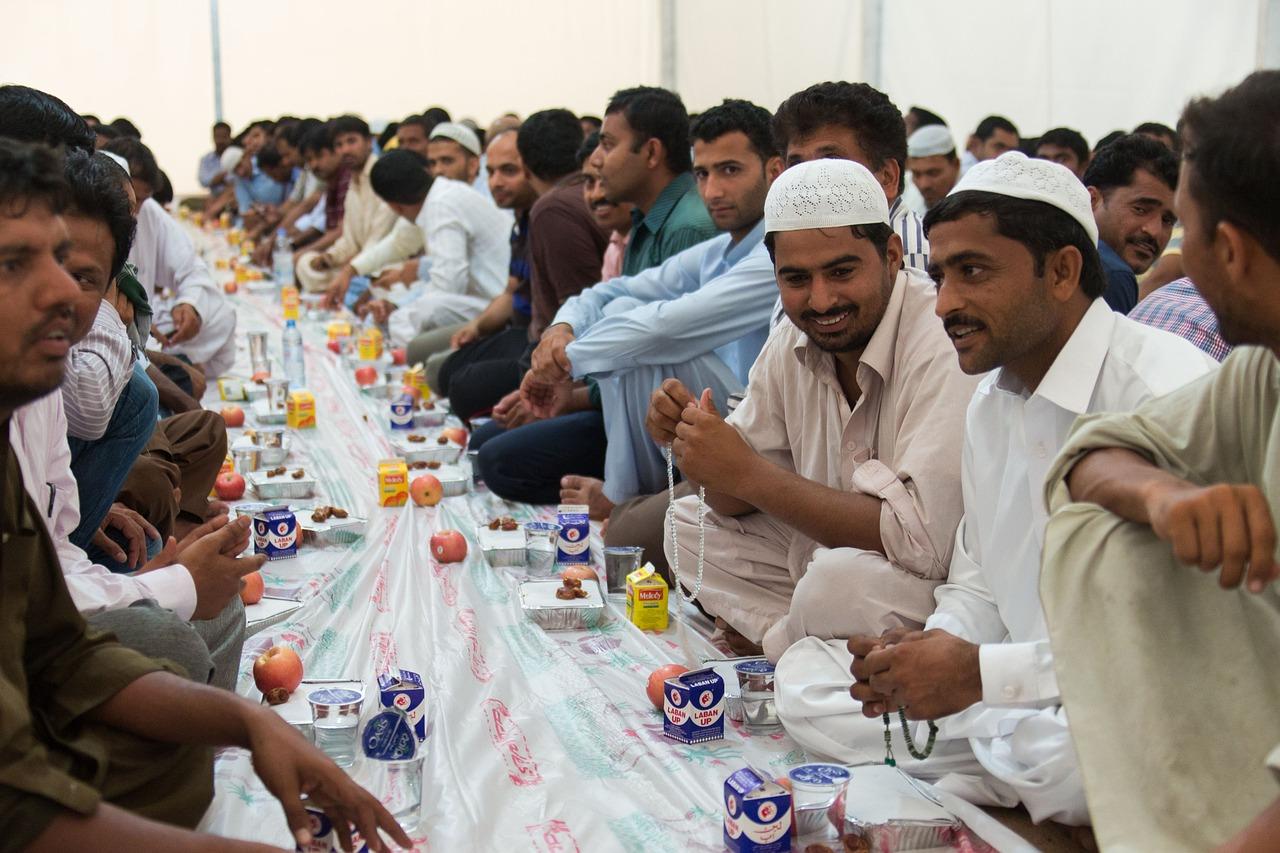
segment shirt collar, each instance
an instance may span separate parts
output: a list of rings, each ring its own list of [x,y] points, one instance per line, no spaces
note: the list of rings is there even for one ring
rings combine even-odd
[[[902,309],[906,287],[906,270],[900,270],[894,284],[889,303],[881,320],[859,359],[859,373],[863,366],[869,368],[886,384],[892,376],[897,338],[902,317]],[[825,358],[829,363],[833,358],[832,354],[825,352],[802,332],[794,348],[795,354],[801,365],[816,373]]]
[[[763,242],[765,231],[765,223],[762,217],[751,230],[739,241],[735,245],[731,240],[727,243],[724,258],[725,263],[731,266],[735,265]]]
[[[1100,239],[1097,244],[1101,262],[1105,268],[1122,268],[1128,271],[1132,271],[1128,265],[1112,247],[1104,241]]]
[[[1100,297],[1093,302],[1031,396],[1038,396],[1066,411],[1079,415],[1087,413],[1105,359],[1108,352],[1118,315]],[[1002,368],[996,381],[998,387],[1010,393],[1025,394],[1025,388]]]
[[[900,195],[889,204],[888,215],[891,223],[894,221],[898,214],[899,210],[903,204],[903,197]]]
[[[650,233],[656,233],[661,229],[679,201],[695,185],[692,173],[686,172],[675,177],[661,192],[647,213],[642,214],[637,210],[632,210],[633,227],[643,224]]]

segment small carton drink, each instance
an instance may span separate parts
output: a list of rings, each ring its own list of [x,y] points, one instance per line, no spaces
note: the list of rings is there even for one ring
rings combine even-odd
[[[243,401],[248,399],[246,390],[244,380],[240,378],[231,376],[223,376],[217,380],[220,397],[223,401]]]
[[[345,338],[351,338],[353,331],[351,323],[346,321],[331,321],[326,328],[328,341],[333,341]]]
[[[374,326],[370,325],[361,329],[357,341],[358,359],[366,361],[373,361],[381,358],[383,351],[383,336],[381,330]]]
[[[411,386],[418,390],[422,400],[429,400],[431,397],[431,390],[427,381],[424,366],[419,363],[405,370],[402,381],[404,385]]]
[[[395,669],[379,676],[378,680],[380,705],[385,708],[394,708],[404,712],[413,726],[414,732],[420,742],[426,740],[425,689],[420,676],[414,672],[402,669]]]
[[[414,415],[416,403],[411,396],[405,394],[392,399],[389,403],[389,418],[390,428],[394,430],[412,430],[414,426]]]
[[[395,458],[381,460],[378,465],[379,506],[404,506],[409,499],[408,467],[404,459]]]
[[[725,813],[724,824],[724,841],[726,850],[736,853],[780,853],[791,850],[792,799],[787,790],[775,782],[771,776],[748,766],[730,775],[726,780],[724,790]]]
[[[692,744],[724,738],[725,684],[723,678],[712,668],[691,671],[668,679],[664,684],[664,736],[683,743]]]
[[[558,508],[557,522],[562,526],[557,545],[557,565],[586,565],[590,563],[590,525],[587,505],[560,504]]]
[[[286,424],[289,428],[300,429],[313,428],[317,426],[315,401],[314,396],[308,391],[302,390],[290,391],[287,401]]]
[[[283,312],[283,317],[286,321],[291,319],[296,321],[299,319],[300,293],[298,288],[293,284],[282,286],[281,297]]]
[[[255,553],[267,555],[268,560],[272,561],[296,557],[298,544],[298,526],[295,514],[287,509],[270,509],[255,515],[253,520]]]
[[[642,567],[626,576],[626,618],[639,629],[646,630],[664,631],[668,626],[668,585],[651,563],[647,563]]]
[[[330,853],[341,850],[339,835],[329,817],[322,809],[308,805],[306,809],[308,823],[307,827],[312,839],[307,845],[295,845],[296,853]],[[358,830],[353,827],[351,833],[353,853],[368,853],[368,845],[364,841]]]

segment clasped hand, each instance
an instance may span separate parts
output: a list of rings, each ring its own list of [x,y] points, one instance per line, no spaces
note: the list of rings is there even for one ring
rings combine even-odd
[[[863,716],[874,718],[901,708],[911,720],[934,720],[957,713],[982,700],[982,685],[979,658],[979,646],[942,630],[914,631],[898,628],[886,632],[880,637],[857,635],[849,639],[847,648],[854,657],[850,670],[855,682],[850,689],[851,696],[862,703]]]

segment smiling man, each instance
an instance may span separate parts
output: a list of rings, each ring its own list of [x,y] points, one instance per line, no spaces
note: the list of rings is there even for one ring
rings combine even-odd
[[[1130,134],[1119,139],[1097,152],[1081,180],[1088,189],[1100,238],[1098,248],[1108,281],[1105,299],[1114,310],[1127,315],[1138,302],[1137,275],[1145,273],[1160,256],[1168,243],[1177,218],[1172,204],[1178,177],[1177,158],[1161,143],[1141,134]]]
[[[923,275],[902,267],[901,239],[892,230],[884,191],[877,175],[853,161],[822,159],[790,167],[773,183],[766,202],[764,227],[787,322],[778,323],[752,369],[745,398],[726,421],[704,395],[694,405],[682,397],[674,414],[663,401],[650,408],[650,431],[659,441],[673,433],[675,459],[686,478],[707,491],[706,564],[698,599],[724,633],[725,644],[739,653],[762,648],[774,660],[803,636],[830,638],[900,626],[920,627],[933,608],[932,589],[944,578],[961,509],[959,466],[963,412],[975,383],[956,367],[951,344],[933,315],[934,289]],[[676,525],[683,584],[693,591],[700,537],[695,496],[677,501]]]

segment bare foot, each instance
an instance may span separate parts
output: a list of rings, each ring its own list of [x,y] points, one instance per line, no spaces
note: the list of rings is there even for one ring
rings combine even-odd
[[[616,505],[603,494],[603,481],[598,479],[574,475],[561,478],[561,501],[565,503],[584,504],[588,506],[590,520],[602,521],[608,519]]]
[[[762,646],[754,643],[741,634],[724,620],[718,617],[714,620],[716,626],[723,638],[724,642],[735,655],[742,656],[755,656],[763,654]]]

